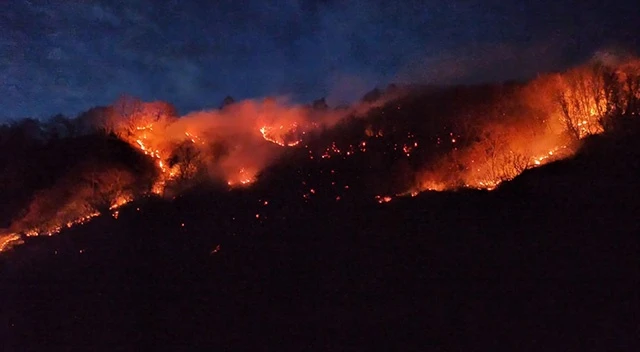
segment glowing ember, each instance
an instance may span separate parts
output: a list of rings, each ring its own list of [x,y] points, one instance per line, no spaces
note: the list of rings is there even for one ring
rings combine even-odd
[[[236,177],[227,181],[227,184],[232,187],[240,187],[249,185],[255,182],[256,180],[255,175],[251,172],[244,168],[241,168],[238,173]]]
[[[378,202],[378,203],[382,204],[383,203],[387,203],[391,201],[392,199],[392,197],[388,196],[381,196],[377,195],[379,196],[375,196],[375,198]]]

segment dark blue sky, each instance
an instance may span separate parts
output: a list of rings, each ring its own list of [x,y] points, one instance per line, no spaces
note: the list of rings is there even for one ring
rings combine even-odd
[[[333,102],[352,100],[376,85],[392,82],[463,83],[521,77],[545,70],[562,68],[585,58],[598,49],[611,48],[635,51],[638,47],[639,7],[634,1],[545,1],[363,1],[287,1],[92,0],[6,0],[0,7],[0,119],[30,116],[45,117],[59,112],[74,115],[93,106],[108,104],[124,92],[148,100],[160,99],[174,103],[181,112],[217,106],[226,94],[240,99],[286,93],[298,102],[326,96]]]

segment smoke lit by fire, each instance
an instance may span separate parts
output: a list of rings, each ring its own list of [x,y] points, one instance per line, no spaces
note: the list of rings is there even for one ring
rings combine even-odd
[[[482,109],[470,104],[471,111],[463,111],[451,117],[446,129],[419,133],[415,131],[396,132],[369,126],[348,143],[340,143],[335,140],[318,140],[319,136],[350,116],[365,118],[370,111],[393,103],[395,96],[345,109],[315,109],[272,99],[243,101],[215,110],[194,112],[179,118],[171,110],[169,105],[161,102],[145,103],[132,99],[122,99],[113,104],[110,115],[99,127],[113,133],[152,160],[159,174],[147,191],[160,196],[174,194],[187,185],[204,180],[218,180],[232,188],[249,186],[258,181],[263,170],[281,158],[287,150],[295,150],[313,162],[326,163],[339,159],[344,160],[380,147],[380,140],[387,140],[388,153],[409,161],[423,161],[418,167],[408,168],[404,191],[395,194],[415,196],[422,191],[442,191],[460,188],[493,189],[527,170],[571,155],[582,138],[605,131],[611,115],[630,113],[630,100],[640,98],[640,90],[629,78],[637,78],[637,63],[626,63],[610,70],[601,65],[588,65],[560,74],[541,77],[525,85],[504,90],[500,99],[486,103]],[[66,191],[72,181],[62,182],[50,190],[41,192],[23,217],[16,220],[9,230],[0,233],[0,252],[21,242],[24,236],[51,235],[105,213],[118,220],[120,207],[134,200],[141,193],[132,191],[135,181],[126,170],[93,170],[87,187]],[[305,202],[317,195],[318,190],[303,183],[306,189],[302,195]],[[377,195],[374,200],[382,204],[392,201],[394,195]],[[349,186],[336,184],[335,179],[331,184],[337,189],[348,190]],[[343,199],[343,194],[337,193],[332,196],[338,202]],[[430,150],[439,151],[428,158],[424,156]],[[266,217],[256,214],[256,219],[263,221]],[[402,107],[393,105],[394,110],[401,111]]]
[[[277,101],[273,99],[265,99],[261,101],[249,100],[230,105],[221,110],[200,111],[189,114],[178,119],[172,119],[158,109],[158,103],[147,104],[141,103],[113,118],[114,129],[119,136],[151,157],[155,159],[162,174],[153,191],[158,194],[162,194],[167,184],[173,181],[202,177],[223,179],[231,187],[247,185],[255,181],[260,171],[279,157],[285,147],[300,147],[307,136],[312,132],[331,127],[346,116],[364,114],[374,104],[363,104],[345,111],[327,110],[315,110],[309,107],[289,104],[285,101]]]

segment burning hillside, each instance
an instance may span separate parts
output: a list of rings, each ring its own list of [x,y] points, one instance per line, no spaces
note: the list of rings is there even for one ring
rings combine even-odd
[[[15,213],[7,230],[0,233],[0,252],[23,240],[23,236],[49,235],[102,214],[118,215],[118,208],[134,199],[147,195],[173,197],[188,188],[204,183],[214,183],[228,187],[251,186],[267,173],[266,182],[275,188],[298,187],[302,202],[322,196],[335,201],[344,201],[347,192],[382,203],[391,201],[393,195],[413,195],[426,190],[441,191],[466,187],[491,190],[526,170],[572,154],[583,137],[620,128],[621,123],[638,115],[640,107],[640,74],[636,61],[610,66],[597,62],[560,74],[544,76],[526,84],[451,88],[425,92],[417,89],[391,95],[346,109],[319,109],[271,99],[246,101],[230,104],[219,110],[201,111],[178,117],[171,105],[162,102],[146,103],[130,98],[124,98],[79,122],[90,125],[91,132],[108,142],[83,145],[88,155],[80,157],[64,156],[78,161],[62,168],[46,182],[39,180],[23,185],[11,178],[20,173],[17,162],[3,173],[6,185],[15,184],[16,189],[32,188],[33,192],[19,192],[22,212]],[[46,143],[25,137],[32,154],[26,160],[40,160],[47,146],[75,142],[79,137],[57,137]],[[59,147],[71,154],[72,147]],[[9,138],[15,131],[7,129]]]
[[[265,99],[261,101],[249,100],[229,105],[220,110],[194,112],[178,119],[171,116],[168,108],[159,103],[150,104],[128,99],[121,99],[105,123],[106,128],[155,160],[162,175],[154,188],[154,193],[162,194],[167,184],[183,183],[188,180],[203,178],[223,180],[230,186],[245,185],[255,181],[257,174],[278,158],[282,151],[281,147],[299,147],[313,132],[332,127],[347,116],[362,116],[375,107],[383,104],[383,100],[373,104],[363,104],[347,110],[319,110],[272,99]]]
[[[450,144],[450,150],[446,157],[427,167],[418,178],[417,186],[411,191],[432,190],[441,190],[464,187],[492,190],[501,183],[512,179],[526,170],[573,154],[578,146],[578,141],[589,136],[621,128],[621,123],[638,115],[638,103],[640,96],[639,61],[632,61],[613,66],[607,66],[600,61],[570,70],[562,74],[544,76],[514,90],[505,92],[503,96],[492,104],[490,112],[486,113],[482,122],[464,121],[453,128],[448,137],[437,140],[437,144]]]

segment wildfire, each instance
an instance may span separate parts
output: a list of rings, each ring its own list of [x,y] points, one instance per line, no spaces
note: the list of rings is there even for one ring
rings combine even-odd
[[[488,101],[489,108],[465,113],[468,121],[459,116],[448,117],[442,125],[430,124],[418,129],[421,138],[405,130],[402,124],[387,126],[389,122],[368,121],[366,126],[358,125],[360,136],[349,141],[339,138],[319,144],[310,132],[321,126],[330,127],[348,115],[336,112],[310,112],[299,107],[282,106],[277,103],[250,101],[230,106],[223,110],[197,112],[181,118],[165,117],[145,105],[123,104],[113,122],[113,131],[118,137],[149,157],[156,166],[159,176],[150,181],[152,194],[165,195],[168,187],[180,188],[182,182],[210,175],[225,180],[230,187],[246,187],[256,182],[259,174],[277,157],[281,148],[269,147],[269,143],[285,148],[295,148],[291,153],[301,152],[303,156],[329,164],[366,152],[373,153],[373,158],[361,158],[362,162],[376,157],[378,152],[384,160],[402,160],[400,171],[419,172],[401,182],[412,182],[407,191],[393,196],[414,196],[423,191],[441,191],[467,188],[493,190],[527,170],[570,155],[578,140],[604,131],[606,117],[618,114],[637,115],[638,111],[628,111],[635,103],[632,87],[623,84],[608,91],[602,78],[585,71],[574,70],[543,82],[535,82],[505,99],[516,104]],[[123,176],[112,179],[120,188],[119,192],[109,189],[107,200],[103,194],[98,202],[86,195],[95,196],[96,189],[110,182],[97,182],[98,177],[91,174],[92,189],[76,202],[68,202],[55,211],[36,203],[30,217],[0,234],[0,251],[4,251],[28,236],[51,235],[99,216],[106,203],[112,217],[118,220],[120,208],[148,189],[123,194]],[[304,183],[302,195],[306,202],[320,196],[324,190],[314,182]],[[391,202],[394,197],[378,195],[373,199],[381,204]],[[341,182],[331,178],[331,186],[338,188]],[[45,220],[38,219],[42,211],[48,215]],[[263,221],[268,217],[258,213],[256,217]],[[392,105],[391,109],[400,111],[401,105]],[[335,201],[342,200],[341,195],[335,194]]]
[[[298,123],[293,123],[287,129],[284,125],[280,125],[279,128],[276,128],[268,126],[262,126],[259,130],[265,140],[283,147],[293,147],[299,145],[302,141],[301,139],[297,139],[291,140],[292,136],[297,132],[298,127]],[[307,132],[301,132],[304,134]]]
[[[60,232],[65,229],[70,228],[76,225],[87,223],[89,221],[93,218],[98,216],[101,214],[96,211],[73,220],[53,226],[47,229],[42,230],[38,229],[31,229],[24,232],[27,237],[42,236],[52,236]]]
[[[206,144],[205,141],[198,136],[194,134],[187,132],[185,132],[185,137],[193,143],[195,144],[204,145]]]
[[[144,141],[141,139],[136,139],[135,142],[138,146],[141,151],[145,154],[157,159],[161,159],[160,153],[158,149],[154,150],[146,146]]]
[[[40,225],[31,226],[27,225],[17,229],[12,233],[0,234],[0,252],[10,249],[14,245],[23,243],[23,236],[29,237],[42,236],[52,236],[59,233],[64,230],[79,225],[84,224],[102,214],[98,211],[90,207],[78,213],[67,213],[61,210],[56,215],[56,217]],[[117,220],[119,213],[119,208],[133,200],[132,194],[121,194],[113,199],[110,203],[109,209],[113,217]],[[75,209],[83,209],[83,207],[78,207]]]
[[[422,190],[435,191],[443,191],[447,189],[447,185],[445,183],[428,180],[423,182],[420,186],[421,191]],[[410,193],[413,196],[417,195],[418,191],[410,191],[406,193]]]
[[[227,184],[231,187],[238,187],[247,186],[255,182],[256,180],[255,174],[249,171],[244,168],[241,168],[238,173],[236,177],[227,181]]]
[[[512,179],[527,169],[538,167],[571,154],[571,150],[565,145],[560,145],[544,153],[534,156],[526,156],[514,157],[512,152],[507,153],[508,157],[500,158],[491,158],[480,161],[477,159],[472,159],[468,170],[461,172],[458,176],[462,178],[462,184],[444,180],[438,180],[438,173],[428,173],[423,176],[422,179],[416,187],[402,194],[403,195],[411,194],[414,195],[422,191],[444,191],[454,189],[460,187],[493,191],[502,183]]]
[[[392,199],[392,197],[388,196],[382,196],[378,195],[374,197],[377,201],[377,202],[381,204],[390,202]]]
[[[546,163],[554,159],[560,152],[565,151],[567,150],[567,146],[563,145],[553,148],[554,149],[548,151],[547,153],[533,158],[533,162],[536,166],[545,164]]]
[[[116,209],[132,201],[133,197],[129,195],[122,195],[117,197],[112,201],[110,206],[109,209],[112,210]]]
[[[7,250],[11,248],[15,245],[18,245],[23,243],[22,237],[18,234],[12,233],[7,233],[3,234],[0,234],[0,252],[6,251]]]

